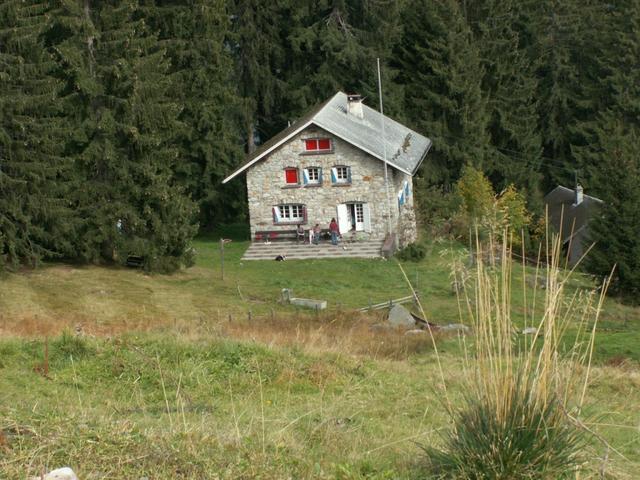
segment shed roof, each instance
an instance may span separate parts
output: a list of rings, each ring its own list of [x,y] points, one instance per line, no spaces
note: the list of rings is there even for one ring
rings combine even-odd
[[[604,202],[600,199],[589,195],[583,194],[583,199],[581,203],[577,205],[575,203],[576,194],[575,190],[562,186],[558,186],[544,197],[544,201],[548,208],[549,221],[557,231],[561,233],[563,243],[569,240],[571,237],[576,235],[586,227],[589,220],[594,214],[597,206],[601,205]]]
[[[409,175],[414,175],[432,144],[431,140],[425,137],[367,106],[363,104],[363,118],[347,113],[347,94],[339,92],[307,113],[290,126],[282,131],[260,146],[256,151],[249,155],[243,164],[222,181],[226,183],[247,169],[301,131],[312,124],[321,128],[377,158],[381,161],[385,161],[385,146],[387,163],[391,166]],[[381,124],[381,115],[384,119],[385,134],[383,138]]]

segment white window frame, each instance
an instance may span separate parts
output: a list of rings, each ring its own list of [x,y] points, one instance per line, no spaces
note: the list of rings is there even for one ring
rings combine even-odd
[[[332,184],[351,184],[351,167],[346,165],[336,165],[331,168],[332,174]]]
[[[305,185],[322,185],[322,168],[317,166],[312,166],[304,169],[303,172],[303,179]]]

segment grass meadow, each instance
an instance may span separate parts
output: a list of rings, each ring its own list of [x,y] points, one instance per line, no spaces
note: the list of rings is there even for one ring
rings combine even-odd
[[[258,478],[263,479],[421,479],[426,477],[424,448],[440,446],[452,420],[443,405],[443,372],[449,401],[455,402],[466,394],[462,338],[436,334],[437,357],[430,337],[371,330],[382,314],[374,312],[355,313],[353,309],[411,294],[396,261],[358,259],[273,262],[242,262],[240,258],[248,243],[230,230],[197,240],[197,265],[174,275],[150,275],[124,268],[53,264],[0,276],[0,478],[18,479],[69,464],[82,479]],[[591,379],[582,417],[588,443],[579,478],[640,478],[640,321],[637,310],[608,299],[597,328]],[[438,324],[460,322],[459,302],[452,290],[452,264],[464,269],[466,257],[463,247],[453,243],[429,243],[424,261],[402,264],[430,320]],[[513,267],[513,318],[524,327],[526,314],[542,300],[533,298],[534,269]],[[292,288],[296,296],[327,299],[330,309],[317,315],[278,303],[281,288]],[[576,274],[568,285],[573,292],[593,285],[592,279]],[[235,238],[225,246],[225,280],[221,279],[219,236]]]

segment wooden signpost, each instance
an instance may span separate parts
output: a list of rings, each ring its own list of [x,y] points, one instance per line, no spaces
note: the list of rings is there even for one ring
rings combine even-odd
[[[225,243],[229,243],[233,240],[230,239],[226,239],[220,238],[220,246],[221,266],[221,278],[223,282],[224,280],[224,247]]]

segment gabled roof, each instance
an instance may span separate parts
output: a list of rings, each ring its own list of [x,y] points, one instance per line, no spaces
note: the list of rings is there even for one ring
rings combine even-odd
[[[340,91],[332,97],[316,107],[299,119],[293,124],[270,139],[253,152],[240,167],[222,181],[226,183],[256,163],[298,133],[313,124],[325,130],[384,162],[384,150],[386,145],[386,158],[389,165],[409,175],[414,175],[431,146],[432,141],[384,115],[385,134],[383,139],[381,124],[381,114],[363,104],[363,119],[347,113],[347,95]]]
[[[597,206],[601,205],[604,202],[598,198],[584,194],[582,202],[576,206],[575,202],[576,194],[575,190],[562,186],[558,186],[550,192],[544,197],[545,204],[548,205],[548,214],[550,222],[558,232],[561,232],[563,243],[567,241],[585,228],[588,222],[595,212]]]

